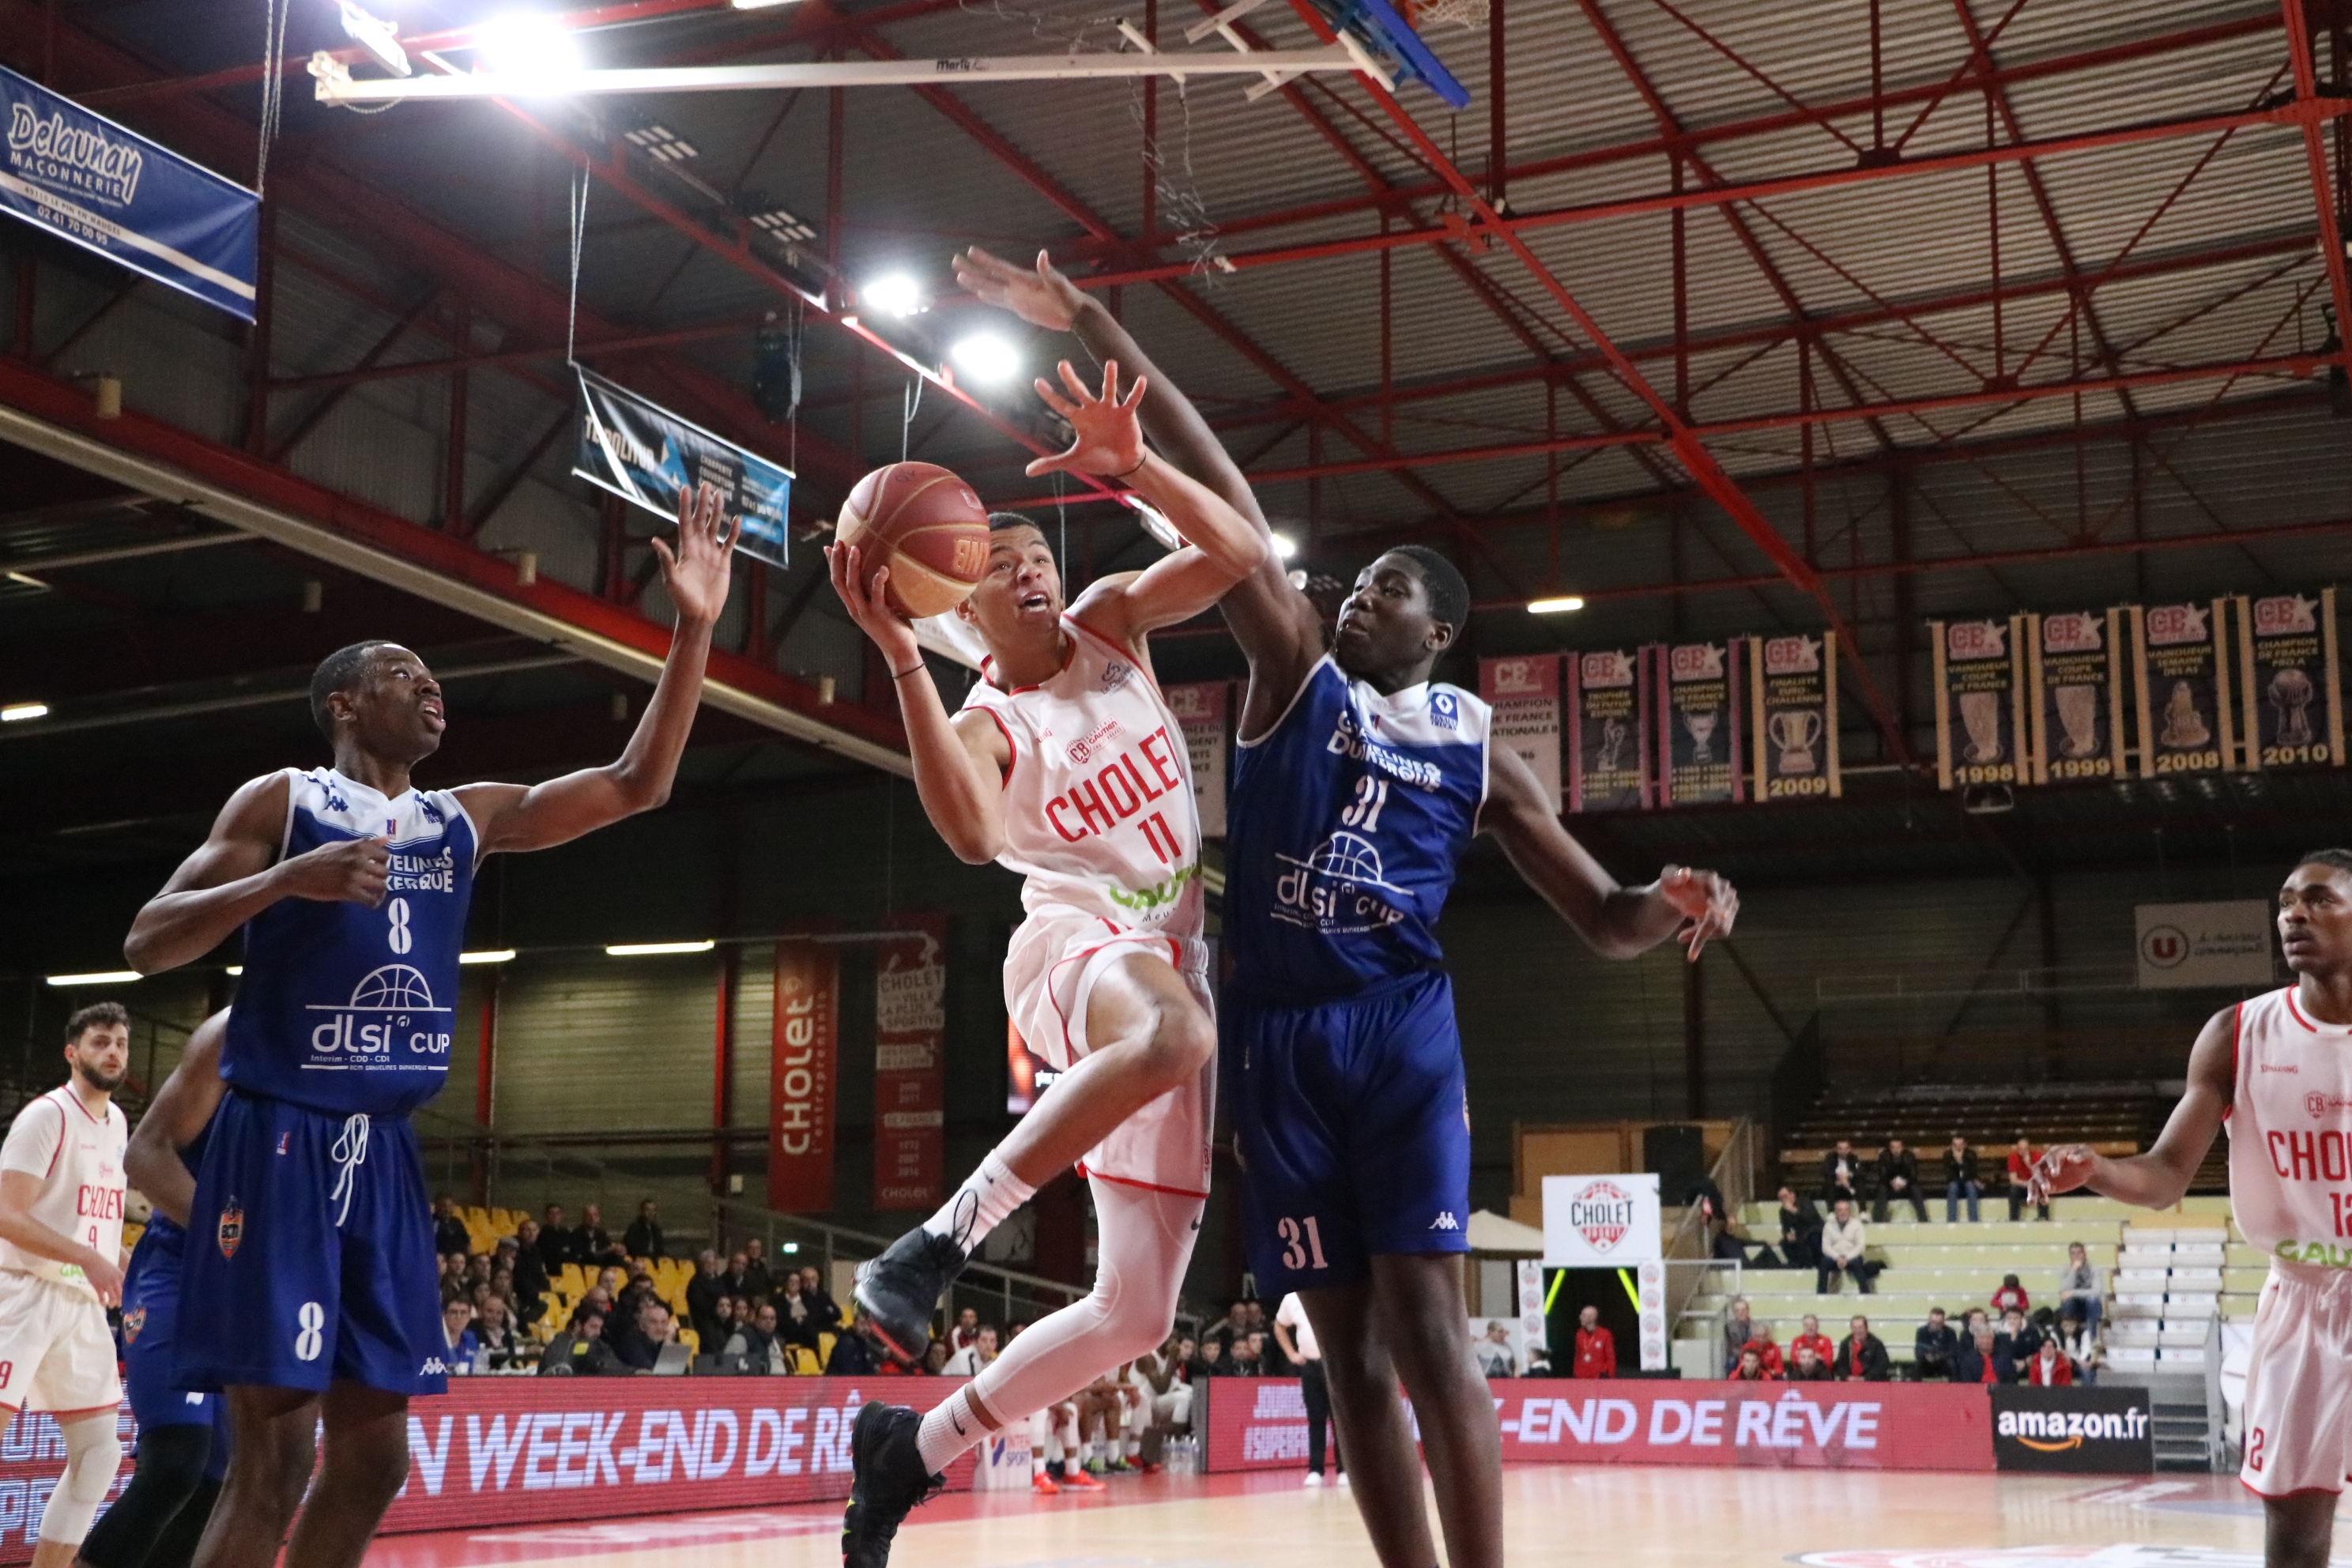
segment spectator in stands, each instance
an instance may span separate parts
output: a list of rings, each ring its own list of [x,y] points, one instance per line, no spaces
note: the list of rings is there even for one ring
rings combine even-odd
[[[462,1279],[469,1294],[474,1288],[488,1284],[491,1272],[491,1261],[486,1255],[468,1255],[464,1258],[462,1265]]]
[[[2008,1152],[2006,1165],[2008,1182],[2007,1192],[2011,1222],[2018,1221],[2028,1200],[2035,1158],[2029,1139],[2020,1133]],[[2045,1222],[2051,1218],[2048,1203],[2036,1205],[2037,1218]]]
[[[487,1370],[499,1370],[511,1363],[523,1342],[506,1302],[495,1295],[486,1301],[477,1314],[474,1330]]]
[[[784,1353],[777,1335],[778,1321],[773,1303],[761,1302],[753,1304],[748,1321],[739,1322],[733,1333],[725,1341],[723,1353],[744,1356],[746,1366],[751,1371],[780,1374],[788,1370]]]
[[[2101,1360],[2101,1349],[2095,1324],[2089,1322],[2080,1310],[2082,1303],[2070,1300],[2063,1308],[2055,1340],[2061,1351],[2072,1364],[2075,1383],[2084,1385],[2095,1385],[2097,1369]]]
[[[1992,1331],[1990,1320],[1984,1309],[1970,1309],[1965,1315],[1959,1337],[1964,1344],[1972,1342],[1977,1333]]]
[[[1840,1345],[1832,1370],[1839,1380],[1885,1382],[1892,1376],[1888,1353],[1882,1341],[1871,1331],[1865,1317],[1858,1314],[1850,1320],[1848,1337]]]
[[[1723,1328],[1723,1373],[1727,1376],[1737,1364],[1739,1352],[1755,1336],[1751,1308],[1747,1297],[1738,1297],[1730,1301]]]
[[[1779,1193],[1780,1204],[1780,1254],[1782,1266],[1794,1268],[1814,1268],[1819,1262],[1819,1244],[1823,1223],[1820,1211],[1810,1198],[1801,1197],[1791,1188],[1783,1184]]]
[[[641,1202],[638,1215],[625,1230],[623,1245],[629,1257],[640,1259],[659,1259],[666,1257],[664,1231],[657,1218],[656,1202],[649,1197]]]
[[[493,1271],[487,1289],[488,1295],[504,1305],[511,1321],[518,1323],[521,1321],[520,1303],[514,1289],[512,1271],[505,1268],[496,1268]]]
[[[518,1296],[524,1305],[527,1321],[536,1321],[540,1297],[551,1288],[551,1280],[540,1243],[541,1230],[536,1221],[523,1219],[513,1240],[516,1247],[514,1265]]]
[[[966,1307],[961,1309],[950,1332],[951,1349],[959,1352],[971,1346],[976,1340],[980,1326],[976,1309]]]
[[[685,1296],[688,1321],[705,1348],[723,1343],[723,1339],[718,1332],[718,1305],[724,1292],[720,1284],[717,1254],[707,1247],[696,1256],[696,1271],[685,1286]]]
[[[772,1300],[775,1293],[774,1279],[766,1252],[766,1244],[762,1238],[755,1237],[747,1239],[745,1246],[745,1290],[755,1304]]]
[[[1213,1377],[1228,1373],[1223,1360],[1227,1342],[1221,1337],[1213,1333],[1198,1342],[1192,1355],[1182,1365],[1186,1382],[1196,1386]]]
[[[1899,1137],[1891,1137],[1876,1157],[1873,1218],[1876,1223],[1887,1222],[1892,1203],[1906,1203],[1911,1206],[1918,1222],[1924,1224],[1927,1217],[1925,1197],[1918,1189],[1917,1158]]]
[[[2007,1356],[2021,1368],[2037,1353],[2045,1336],[2026,1317],[2021,1310],[2012,1309],[2003,1314],[2001,1329],[1995,1333],[1995,1342]]]
[[[549,1343],[539,1361],[540,1375],[609,1375],[625,1372],[604,1340],[604,1313],[583,1300],[570,1324]]]
[[[467,1255],[472,1251],[470,1231],[458,1213],[454,1197],[446,1192],[436,1195],[433,1204],[435,1249],[436,1253]]]
[[[2021,1313],[2031,1313],[2030,1300],[2016,1274],[2004,1275],[2002,1286],[1991,1294],[1989,1304],[1994,1313],[2005,1316],[2012,1309]]]
[[[468,1277],[467,1258],[462,1253],[450,1253],[444,1256],[442,1262],[441,1292],[444,1301],[469,1297],[472,1284]]]
[[[950,1358],[948,1342],[943,1338],[934,1336],[928,1343],[920,1365],[925,1375],[937,1376],[943,1374]]]
[[[1486,1335],[1473,1347],[1482,1373],[1489,1378],[1509,1378],[1517,1374],[1517,1360],[1511,1345],[1508,1326],[1500,1319],[1489,1321]]]
[[[1765,1369],[1757,1348],[1752,1344],[1743,1350],[1731,1373],[1732,1379],[1736,1381],[1758,1382],[1777,1380],[1776,1376]]]
[[[1831,1204],[1857,1202],[1862,1168],[1860,1160],[1848,1139],[1840,1138],[1822,1160],[1822,1179],[1823,1201]]]
[[[888,1353],[874,1336],[870,1321],[862,1310],[857,1314],[852,1328],[839,1334],[825,1369],[826,1374],[835,1376],[873,1375],[889,1358]]]
[[[1989,1328],[1979,1328],[1971,1340],[1963,1344],[1955,1360],[1954,1383],[1984,1384],[2015,1383],[2017,1370],[2014,1363]]]
[[[836,1330],[842,1322],[841,1310],[835,1300],[823,1289],[820,1270],[814,1265],[803,1267],[800,1271],[803,1296],[806,1301],[808,1310],[823,1330],[829,1331]]]
[[[591,1202],[583,1205],[581,1224],[574,1235],[574,1250],[584,1263],[598,1263],[621,1260],[625,1256],[603,1224],[600,1205]]]
[[[612,1293],[600,1284],[591,1287],[581,1298],[579,1308],[575,1310],[575,1322],[579,1311],[593,1307],[597,1316],[605,1321],[605,1338],[608,1344],[613,1328],[611,1321],[614,1305]]]
[[[1955,1365],[1959,1348],[1959,1338],[1948,1321],[1943,1308],[1930,1308],[1927,1321],[1915,1332],[1915,1376],[1920,1380],[1948,1380],[1956,1377]]]
[[[728,1294],[740,1298],[750,1295],[746,1284],[748,1258],[745,1253],[738,1251],[730,1256],[726,1268],[719,1277],[720,1288]]]
[[[951,1353],[943,1369],[947,1375],[973,1376],[995,1359],[998,1352],[998,1332],[992,1325],[978,1324],[975,1318],[970,1340]]]
[[[655,1368],[664,1347],[679,1341],[678,1331],[668,1307],[650,1294],[640,1300],[634,1331],[614,1350],[625,1363],[635,1370],[649,1372]]]
[[[1834,1375],[1831,1363],[1821,1356],[1811,1343],[1801,1343],[1796,1348],[1795,1359],[1787,1375],[1790,1382],[1820,1382],[1832,1381]]]
[[[560,1276],[565,1264],[584,1261],[575,1251],[576,1239],[573,1232],[565,1226],[565,1212],[562,1205],[551,1203],[546,1205],[537,1239],[542,1263],[550,1277]]]
[[[1249,1331],[1248,1301],[1243,1298],[1237,1298],[1229,1304],[1225,1319],[1217,1330],[1226,1337],[1229,1349]]]
[[[2042,1339],[2036,1355],[2026,1363],[2024,1382],[2034,1386],[2069,1386],[2074,1382],[2073,1365],[2054,1338]]]
[[[1944,1155],[1948,1224],[1957,1224],[1960,1199],[1966,1198],[1969,1221],[1974,1224],[1979,1220],[1979,1205],[1982,1190],[1978,1155],[1963,1135],[1956,1133]]]
[[[1574,1342],[1574,1359],[1570,1375],[1577,1379],[1609,1379],[1616,1376],[1616,1354],[1612,1331],[1600,1324],[1597,1307],[1588,1304],[1580,1310]]]
[[[1817,1356],[1825,1365],[1832,1360],[1834,1353],[1834,1342],[1821,1332],[1817,1316],[1808,1313],[1802,1317],[1800,1334],[1791,1341],[1789,1352],[1792,1357],[1799,1351],[1811,1344]]]
[[[1785,1373],[1785,1357],[1774,1337],[1772,1326],[1769,1321],[1759,1320],[1755,1325],[1755,1338],[1743,1347],[1743,1352],[1748,1350],[1756,1351],[1768,1374],[1777,1380]]]
[[[782,1276],[781,1289],[776,1300],[779,1314],[780,1331],[787,1342],[816,1350],[819,1333],[835,1327],[834,1322],[822,1321],[813,1310],[800,1272],[787,1272]]]
[[[2084,1244],[2076,1242],[2069,1244],[2067,1265],[2062,1273],[2059,1289],[2061,1313],[2074,1310],[2090,1332],[2095,1334],[2100,1321],[2103,1301],[2103,1281],[2101,1271],[2089,1263]]]
[[[1855,1280],[1862,1294],[1873,1293],[1872,1280],[1881,1266],[1864,1257],[1867,1242],[1865,1225],[1853,1214],[1852,1202],[1843,1199],[1836,1203],[1831,1221],[1823,1228],[1821,1246],[1822,1255],[1817,1268],[1817,1293],[1833,1293],[1838,1280],[1850,1276]]]
[[[445,1348],[444,1363],[448,1374],[460,1375],[476,1372],[481,1345],[471,1326],[475,1311],[472,1305],[461,1297],[446,1300],[443,1307],[442,1333]]]
[[[1265,1375],[1264,1352],[1264,1335],[1254,1331],[1241,1336],[1234,1343],[1226,1357],[1229,1375],[1255,1377]]]

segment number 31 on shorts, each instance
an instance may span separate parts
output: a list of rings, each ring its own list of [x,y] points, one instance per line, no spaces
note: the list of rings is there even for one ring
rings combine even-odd
[[[1318,1270],[1328,1268],[1319,1237],[1319,1229],[1317,1217],[1309,1215],[1302,1220],[1286,1217],[1278,1220],[1277,1232],[1284,1243],[1283,1262],[1286,1268],[1297,1271],[1309,1268]]]

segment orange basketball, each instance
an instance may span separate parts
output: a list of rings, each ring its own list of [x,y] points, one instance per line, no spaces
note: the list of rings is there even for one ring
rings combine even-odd
[[[837,521],[836,542],[861,548],[866,583],[881,565],[890,568],[886,598],[893,611],[918,619],[944,613],[963,603],[984,574],[989,553],[987,512],[972,489],[949,469],[924,462],[899,462],[877,469],[857,482],[843,506]]]

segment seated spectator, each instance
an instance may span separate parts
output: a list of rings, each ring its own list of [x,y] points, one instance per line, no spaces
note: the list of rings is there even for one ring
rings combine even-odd
[[[1508,1325],[1499,1320],[1490,1321],[1486,1336],[1474,1345],[1474,1352],[1483,1374],[1489,1378],[1509,1378],[1517,1374],[1517,1359],[1511,1345]]]
[[[2032,1310],[2028,1294],[2021,1286],[2019,1276],[2010,1273],[2004,1277],[2002,1286],[1991,1294],[1989,1304],[1994,1313],[2004,1316],[2013,1308],[2022,1313],[2030,1313]]]
[[[774,1279],[766,1253],[766,1244],[762,1238],[755,1237],[747,1239],[744,1248],[745,1259],[745,1291],[754,1305],[772,1300],[775,1291]]]
[[[1570,1375],[1577,1379],[1609,1379],[1616,1376],[1616,1354],[1612,1331],[1600,1324],[1597,1307],[1588,1304],[1580,1310],[1574,1342],[1574,1359]],[[1535,1375],[1531,1366],[1529,1375]]]
[[[591,1203],[583,1205],[581,1224],[573,1235],[573,1247],[576,1257],[584,1263],[601,1263],[619,1260],[624,1256],[602,1223],[601,1205]]]
[[[1765,1369],[1756,1346],[1751,1345],[1743,1350],[1731,1373],[1731,1380],[1751,1382],[1776,1381],[1778,1376]]]
[[[453,1195],[443,1193],[436,1195],[433,1204],[435,1251],[442,1255],[455,1254],[465,1256],[472,1251],[470,1231],[459,1215]]]
[[[511,1363],[523,1342],[515,1325],[507,1303],[494,1294],[479,1308],[473,1329],[487,1370],[499,1370]]]
[[[924,1373],[932,1376],[942,1375],[950,1358],[950,1352],[948,1342],[944,1338],[934,1337],[928,1342],[921,1364]]]
[[[893,1358],[874,1336],[870,1321],[861,1310],[851,1328],[838,1336],[824,1370],[828,1376],[860,1376],[875,1374]]]
[[[2101,1271],[2088,1262],[2084,1244],[2070,1243],[2068,1262],[2061,1277],[2059,1290],[2062,1315],[2072,1310],[2080,1317],[2087,1329],[2095,1335],[2101,1320],[2104,1283]]]
[[[1831,1363],[1820,1356],[1811,1343],[1801,1343],[1797,1346],[1794,1361],[1787,1375],[1790,1382],[1825,1382],[1833,1380],[1834,1375]]]
[[[1995,1335],[1996,1343],[2012,1362],[2021,1367],[2036,1354],[2045,1337],[2039,1329],[2027,1319],[2021,1310],[2012,1308],[2002,1315],[2002,1327]]]
[[[801,1268],[802,1293],[810,1313],[814,1315],[822,1329],[828,1331],[835,1331],[842,1323],[841,1309],[832,1297],[822,1288],[820,1269],[811,1264]]]
[[[788,1370],[783,1351],[778,1337],[778,1320],[773,1303],[761,1302],[751,1307],[750,1321],[739,1323],[734,1332],[724,1342],[724,1353],[743,1356],[748,1369],[779,1375]]]
[[[951,1350],[959,1352],[970,1347],[976,1340],[980,1325],[976,1309],[965,1306],[959,1313],[949,1335]]]
[[[575,1235],[565,1225],[565,1211],[561,1204],[548,1204],[544,1211],[544,1217],[538,1229],[537,1241],[543,1266],[551,1277],[560,1276],[564,1264],[585,1261],[575,1253]]]
[[[467,1255],[464,1259],[462,1275],[465,1285],[469,1293],[474,1288],[488,1284],[491,1273],[491,1261],[487,1255]]]
[[[475,1373],[481,1345],[471,1327],[475,1309],[462,1296],[444,1302],[442,1320],[442,1335],[445,1350],[444,1361],[447,1373],[454,1375]]]
[[[535,1322],[545,1308],[539,1299],[551,1288],[551,1281],[540,1242],[540,1228],[536,1221],[526,1219],[520,1223],[513,1241],[516,1248],[514,1266],[517,1294],[523,1306],[526,1322]]]
[[[1853,1214],[1851,1201],[1838,1200],[1831,1220],[1824,1227],[1822,1237],[1822,1256],[1817,1268],[1817,1293],[1834,1293],[1839,1280],[1851,1276],[1864,1295],[1873,1293],[1872,1280],[1882,1266],[1866,1258],[1867,1237],[1864,1224]]]
[[[1819,1258],[1819,1241],[1824,1223],[1817,1207],[1810,1198],[1801,1197],[1785,1184],[1779,1191],[1780,1207],[1778,1215],[1780,1236],[1780,1244],[1781,1266],[1800,1269],[1817,1266]]]
[[[974,1323],[969,1341],[950,1354],[942,1370],[946,1375],[974,1376],[995,1359],[998,1352],[998,1336],[994,1326]]]
[[[2097,1369],[2102,1358],[2101,1347],[2095,1327],[2087,1322],[2078,1309],[2080,1303],[2070,1301],[2063,1310],[2054,1341],[2073,1366],[2074,1382],[2083,1385],[2095,1385]]]
[[[1900,1137],[1891,1137],[1876,1157],[1873,1219],[1879,1224],[1888,1221],[1891,1204],[1903,1203],[1911,1206],[1919,1224],[1927,1221],[1926,1199],[1919,1190],[1916,1155],[1907,1149]]]
[[[2021,1133],[2007,1154],[2006,1167],[2008,1182],[2007,1191],[2010,1218],[2013,1222],[2018,1221],[2028,1200],[2035,1157],[2028,1138]],[[2051,1217],[2048,1203],[2036,1205],[2038,1219],[2047,1222]]]
[[[462,1253],[445,1253],[440,1258],[438,1289],[441,1300],[445,1305],[451,1300],[464,1299],[467,1293],[465,1273],[466,1256]]]
[[[1979,1156],[1963,1135],[1955,1134],[1943,1157],[1947,1203],[1947,1224],[1957,1224],[1959,1202],[1966,1198],[1969,1222],[1979,1221],[1979,1202],[1982,1191]]]
[[[1261,1331],[1252,1330],[1236,1342],[1228,1355],[1228,1373],[1234,1376],[1257,1377],[1267,1375],[1265,1362],[1265,1335]]]
[[[1979,1328],[1972,1339],[1962,1345],[1955,1359],[1954,1383],[1986,1384],[2015,1383],[2017,1367],[1989,1328]]]
[[[719,1332],[718,1304],[724,1293],[719,1282],[718,1260],[716,1252],[706,1248],[696,1257],[696,1271],[685,1287],[685,1296],[688,1321],[705,1348],[723,1343],[724,1336]]]
[[[2070,1386],[2074,1382],[2074,1367],[2054,1338],[2044,1338],[2040,1342],[2036,1354],[2026,1363],[2023,1382],[2033,1386]]]
[[[1959,1347],[1958,1336],[1948,1322],[1944,1310],[1937,1306],[1930,1310],[1927,1321],[1915,1334],[1915,1375],[1920,1380],[1948,1380],[1955,1377],[1955,1364]]]
[[[548,1344],[538,1363],[540,1375],[614,1375],[626,1373],[604,1339],[604,1314],[601,1309],[583,1302],[568,1327]]]
[[[1740,1350],[1755,1337],[1750,1304],[1745,1297],[1738,1297],[1730,1301],[1723,1328],[1723,1375],[1728,1376],[1737,1364]]]
[[[650,1373],[656,1366],[662,1348],[676,1340],[676,1328],[668,1309],[658,1299],[646,1295],[639,1300],[634,1321],[624,1330],[612,1348],[623,1365],[635,1372]]]
[[[833,1323],[821,1321],[813,1310],[800,1273],[789,1271],[782,1276],[779,1293],[775,1300],[778,1310],[780,1332],[787,1342],[814,1350],[818,1346],[818,1333],[833,1329]]]
[[[629,1257],[640,1259],[659,1259],[666,1257],[664,1232],[656,1215],[656,1205],[652,1198],[641,1201],[638,1215],[625,1231],[623,1245]]]
[[[730,1295],[719,1294],[713,1303],[711,1331],[706,1334],[698,1329],[698,1336],[705,1346],[723,1346],[746,1316],[739,1310],[738,1299]]]
[[[1815,1351],[1817,1357],[1825,1366],[1832,1360],[1834,1353],[1834,1342],[1821,1332],[1818,1317],[1810,1313],[1803,1316],[1800,1334],[1790,1342],[1790,1352],[1792,1357],[1797,1351],[1810,1344]]]
[[[1832,1370],[1838,1380],[1885,1382],[1891,1378],[1890,1361],[1885,1344],[1870,1331],[1866,1317],[1858,1314],[1850,1320],[1849,1335],[1840,1345]]]
[[[737,1251],[730,1256],[726,1268],[719,1276],[720,1289],[727,1294],[740,1298],[747,1297],[750,1293],[747,1288],[748,1258],[744,1252]]]
[[[1199,1341],[1192,1355],[1184,1364],[1184,1374],[1188,1383],[1197,1384],[1215,1376],[1228,1374],[1228,1370],[1223,1360],[1227,1345],[1220,1334],[1211,1334]]]
[[[1964,1344],[1972,1342],[1976,1334],[1980,1331],[1992,1332],[1990,1321],[1988,1313],[1982,1309],[1970,1309],[1965,1315],[1959,1337]]]
[[[1848,1139],[1840,1138],[1822,1160],[1822,1201],[1833,1205],[1840,1202],[1853,1203],[1858,1201],[1862,1165]]]
[[[1781,1350],[1774,1338],[1772,1325],[1767,1321],[1758,1320],[1755,1325],[1756,1337],[1742,1351],[1756,1350],[1766,1372],[1771,1378],[1780,1379],[1785,1373],[1785,1360]]]

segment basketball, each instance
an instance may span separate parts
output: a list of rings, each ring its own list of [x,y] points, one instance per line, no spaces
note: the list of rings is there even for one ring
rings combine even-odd
[[[886,598],[890,609],[916,620],[945,613],[965,601],[985,571],[988,553],[988,522],[985,510],[972,489],[948,468],[923,462],[897,462],[868,473],[851,490],[837,520],[836,542],[861,548],[866,583],[879,567],[890,568]]]

